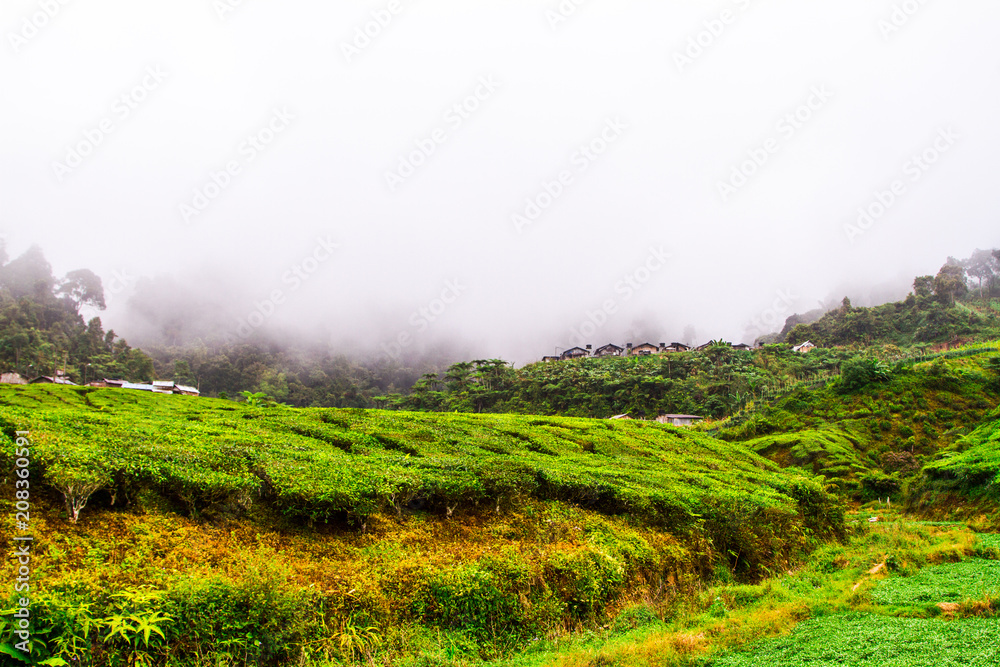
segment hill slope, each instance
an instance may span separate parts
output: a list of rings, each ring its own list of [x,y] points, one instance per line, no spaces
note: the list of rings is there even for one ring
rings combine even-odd
[[[936,462],[939,455],[954,448],[969,449],[968,458],[984,436],[982,430],[961,440],[980,426],[1000,399],[1000,364],[995,350],[1000,345],[992,344],[979,350],[958,351],[919,363],[904,362],[891,367],[869,359],[870,367],[882,369],[873,374],[849,373],[818,388],[800,388],[741,419],[724,422],[718,432],[720,438],[742,444],[784,466],[798,467],[826,477],[830,483],[857,499],[870,500],[879,497],[922,494],[926,474],[940,478],[950,468],[947,462]],[[964,459],[955,458],[953,466],[961,466]]]
[[[822,536],[841,534],[844,520],[835,502],[810,478],[778,467],[741,446],[659,424],[561,418],[251,407],[226,401],[85,388],[30,386],[0,388],[0,428],[8,439],[30,430],[33,519],[41,584],[34,612],[52,623],[46,645],[73,642],[75,654],[99,664],[121,664],[143,652],[189,665],[234,645],[253,664],[283,664],[291,659],[408,650],[433,628],[488,654],[507,651],[538,632],[603,618],[629,595],[670,597],[719,568],[749,579],[787,565]],[[136,636],[80,636],[84,615],[102,622],[126,612],[148,620],[164,612],[163,636],[144,646]],[[13,512],[13,478],[0,487],[4,508]],[[13,578],[13,564],[4,562],[2,573]]]

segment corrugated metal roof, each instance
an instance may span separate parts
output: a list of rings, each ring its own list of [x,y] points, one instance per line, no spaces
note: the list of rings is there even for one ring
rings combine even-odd
[[[146,391],[154,391],[155,387],[150,384],[141,384],[125,382],[122,386],[123,389],[132,389]]]

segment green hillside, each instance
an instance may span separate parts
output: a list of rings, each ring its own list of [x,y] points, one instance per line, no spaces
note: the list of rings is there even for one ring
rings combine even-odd
[[[589,358],[526,365],[518,370],[485,360],[453,365],[443,377],[427,373],[408,395],[389,396],[391,405],[408,410],[486,412],[572,416],[601,418],[624,413],[637,417],[652,417],[664,413],[695,414],[716,417],[732,414],[754,396],[799,380],[836,373],[842,363],[857,356],[857,350],[817,349],[806,355],[795,353],[787,345],[771,345],[756,351],[737,350],[721,340],[703,350],[645,356]]]
[[[993,504],[1000,500],[1000,408],[989,414],[988,421],[944,451],[926,466],[925,471],[929,478],[928,490],[932,492],[941,490],[954,491],[967,498],[974,500],[983,500]],[[925,501],[931,501],[930,493]]]
[[[439,631],[485,655],[507,652],[538,633],[604,618],[630,596],[676,597],[687,587],[722,570],[748,580],[787,566],[823,538],[843,534],[842,512],[817,482],[797,472],[785,471],[741,446],[660,424],[563,418],[251,407],[226,401],[118,390],[33,385],[0,389],[0,425],[6,440],[4,465],[11,470],[15,431],[29,431],[36,570],[45,574],[34,604],[51,629],[38,638],[94,664],[124,664],[132,656],[173,656],[175,664],[209,664],[201,659],[228,646],[256,665],[370,653],[398,654]],[[127,632],[107,634],[115,614],[136,617],[163,630],[145,639]],[[14,480],[8,476],[0,490],[5,510],[13,514]],[[84,617],[104,630],[88,636]],[[4,562],[3,574],[13,578],[12,563]]]
[[[765,403],[749,413],[721,423],[717,435],[724,440],[738,442],[781,464],[824,475],[830,484],[858,500],[919,495],[924,489],[927,478],[964,480],[968,491],[990,481],[958,470],[973,463],[975,457],[987,458],[989,426],[980,427],[1000,400],[1000,366],[996,342],[982,347],[956,351],[925,361],[880,364],[875,358],[860,359],[853,368],[848,364],[843,376],[820,386],[803,386],[771,403]],[[937,458],[944,452],[953,452],[942,462]]]

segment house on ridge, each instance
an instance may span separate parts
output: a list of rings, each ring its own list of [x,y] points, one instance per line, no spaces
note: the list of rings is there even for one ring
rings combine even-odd
[[[808,340],[798,345],[793,347],[793,351],[803,353],[807,353],[816,346]]]
[[[644,343],[631,348],[631,354],[637,356],[646,356],[658,353],[659,351],[659,347],[650,343]]]
[[[620,356],[624,353],[624,348],[610,343],[596,349],[593,356],[597,357]]]
[[[688,426],[696,422],[704,419],[704,416],[675,414],[665,414],[657,417],[656,421],[660,423],[669,424],[677,426]]]
[[[564,351],[560,356],[560,359],[564,360],[581,358],[590,356],[589,344],[587,349],[579,347],[574,347]]]
[[[68,373],[63,369],[56,369],[54,376],[41,376],[30,380],[29,384],[56,384],[77,386],[76,383],[72,382]]]

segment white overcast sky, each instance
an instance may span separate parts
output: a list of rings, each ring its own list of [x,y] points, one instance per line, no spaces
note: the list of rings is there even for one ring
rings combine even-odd
[[[781,318],[849,289],[864,299],[866,286],[900,285],[978,247],[999,246],[1000,4],[994,1],[839,0],[614,1],[431,0],[356,2],[305,0],[71,0],[5,0],[0,8],[0,226],[12,255],[37,242],[59,273],[86,266],[105,278],[171,276],[202,288],[234,324],[277,289],[284,298],[264,327],[325,326],[337,345],[377,346],[408,333],[414,349],[440,338],[461,338],[475,355],[527,360],[577,342],[570,334],[610,300],[613,311],[586,343],[625,342],[630,335],[675,340],[689,324],[703,337],[745,338],[748,323],[783,297]],[[536,220],[519,231],[511,219],[565,170],[570,181]],[[241,168],[206,209],[186,223],[181,211],[232,160]],[[314,252],[320,235],[340,245],[300,287],[282,277]],[[844,228],[896,181],[898,192],[881,217],[850,238]],[[103,123],[112,131],[61,181],[55,166]],[[435,151],[393,190],[385,175],[428,140]],[[752,155],[768,159],[724,200],[718,188]],[[431,321],[412,315],[441,296],[449,281],[458,281],[461,294]],[[272,124],[276,110],[292,117],[260,152],[243,143]],[[125,298],[116,298],[104,319],[128,338]],[[589,162],[577,152],[608,128],[608,149]],[[458,124],[450,108],[478,91],[484,99]],[[344,50],[367,25],[375,35],[349,59]],[[651,249],[671,255],[662,268],[644,273]],[[637,292],[619,288],[626,274],[640,282]],[[933,164],[906,163],[926,151]],[[782,124],[797,109],[801,122]]]

